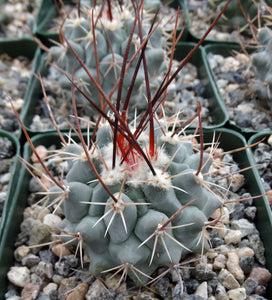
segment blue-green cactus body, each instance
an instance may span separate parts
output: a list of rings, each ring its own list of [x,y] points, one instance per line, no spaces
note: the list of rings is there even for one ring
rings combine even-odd
[[[83,161],[83,151],[71,163],[70,159],[67,178],[78,178],[79,182],[65,181],[67,197],[62,204],[65,215],[62,228],[72,230],[72,234],[80,234],[85,252],[90,258],[90,271],[95,274],[114,268],[121,265],[127,266],[130,275],[137,284],[143,284],[149,278],[135,270],[138,269],[149,277],[157,267],[178,263],[189,251],[200,253],[209,249],[209,245],[203,233],[209,218],[215,210],[221,206],[221,200],[203,186],[203,177],[201,172],[197,173],[200,155],[194,154],[193,145],[190,138],[164,136],[161,132],[156,134],[159,146],[156,156],[151,160],[157,175],[153,175],[146,163],[141,158],[135,166],[130,166],[125,162],[111,170],[112,148],[112,141],[109,137],[110,126],[103,125],[97,131],[97,149],[92,151],[92,159],[103,181],[112,194],[113,199],[98,180],[94,181],[82,180],[81,176],[71,176],[76,165],[77,172],[84,174],[88,161]],[[203,157],[203,171],[207,172],[212,162],[210,155],[206,154]],[[147,130],[142,133],[141,146],[145,149],[148,144],[148,135]],[[78,148],[68,145],[64,153],[71,151],[71,156],[78,152]],[[104,158],[103,163],[95,153],[98,148]],[[183,170],[175,173],[176,165],[185,166]],[[131,272],[131,268],[138,274],[141,281]],[[121,161],[121,157],[117,154],[117,161]],[[90,174],[94,173],[89,165]],[[52,187],[52,191],[59,190]],[[174,169],[170,166],[175,163]],[[176,151],[182,149],[182,152]]]
[[[63,24],[62,29],[64,35],[70,45],[75,51],[89,72],[97,82],[99,82],[105,94],[109,96],[120,75],[123,62],[130,34],[133,27],[133,22],[135,15],[133,7],[129,2],[125,2],[121,9],[118,5],[112,8],[112,14],[114,17],[112,21],[108,20],[108,16],[105,12],[99,18],[98,16],[101,11],[101,6],[97,5],[95,9],[82,5],[81,13],[79,18],[77,10],[73,10]],[[76,59],[67,43],[64,41],[62,45],[50,47],[47,57],[48,62],[56,64],[65,71],[71,74],[74,68],[74,80],[83,90],[89,98],[97,104],[100,104],[99,92],[92,81]],[[153,95],[160,85],[160,80],[166,73],[169,59],[167,55],[168,48],[163,26],[159,25],[149,39],[145,51],[148,74],[150,81],[151,92]],[[131,117],[133,117],[135,107],[139,111],[147,108],[147,104],[144,69],[143,64],[141,64],[136,78],[130,99],[130,109]],[[154,0],[155,6],[147,1],[145,6],[148,10],[143,9],[142,34],[143,40],[148,36],[156,10],[155,8],[160,6],[160,1]],[[141,51],[140,51],[125,75],[122,93],[122,102],[124,100],[131,83]],[[138,33],[138,26],[136,26],[130,47],[127,62],[134,56],[141,43]],[[67,90],[69,98],[71,96],[71,85],[70,81],[64,74],[60,74],[59,82],[62,88]],[[86,99],[76,89],[75,93],[78,102],[87,105]],[[93,28],[92,13],[96,22],[94,31],[95,37],[93,35]],[[117,93],[117,89],[111,99],[113,103],[116,101]],[[90,109],[91,116],[94,117],[95,111]],[[96,42],[96,51],[94,45],[94,37]],[[97,65],[99,69],[99,76],[97,73]]]
[[[272,66],[271,62],[272,58],[271,50],[272,44],[272,30],[266,27],[259,29],[258,35],[258,39],[259,45],[257,53],[252,54],[252,69],[254,73],[256,82],[252,86],[261,102],[263,106],[269,109],[272,109]]]

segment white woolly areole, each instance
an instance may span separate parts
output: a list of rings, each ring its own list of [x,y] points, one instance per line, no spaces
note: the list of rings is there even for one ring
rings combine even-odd
[[[162,170],[160,169],[155,168],[156,175],[154,176],[150,170],[147,174],[147,184],[159,188],[168,190],[171,186],[171,181],[169,178],[168,180],[169,174],[167,173],[162,174]]]
[[[166,142],[170,143],[168,144],[172,144],[174,145],[180,142],[180,140],[179,136],[175,134],[172,138],[172,134],[174,133],[170,132],[166,132],[164,136],[163,134],[161,137],[161,141]]]

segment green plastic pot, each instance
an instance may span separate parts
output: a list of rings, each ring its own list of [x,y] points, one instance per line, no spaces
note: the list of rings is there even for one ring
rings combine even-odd
[[[14,251],[14,242],[18,233],[20,232],[20,224],[23,218],[23,211],[27,204],[28,189],[28,185],[31,175],[22,167],[20,170],[20,175],[14,195],[9,209],[9,213],[5,223],[5,228],[0,246],[0,297],[3,297],[7,286],[7,280],[6,275],[9,269],[14,263],[13,253]],[[256,225],[259,231],[266,250],[267,267],[272,273],[272,262],[270,258],[272,257],[272,242],[271,238],[272,222],[271,211],[268,209],[266,200],[263,196],[253,201],[257,208]],[[220,140],[220,146],[226,151],[246,146],[246,140],[238,133],[228,129],[214,129],[217,136],[222,133]],[[246,179],[246,187],[253,196],[261,194],[260,184],[257,175],[257,170],[252,168],[243,173]],[[44,145],[47,147],[55,144],[60,145],[60,139],[56,133],[49,133],[41,135],[36,135],[32,140],[35,146]],[[234,158],[239,164],[240,168],[244,168],[253,165],[253,159],[250,151],[247,149],[233,154]],[[204,141],[207,143],[212,142],[214,137],[214,130],[206,130],[204,133]],[[24,159],[28,160],[32,152],[27,143],[24,148]],[[272,296],[271,284],[267,288],[267,296],[270,300]]]
[[[3,137],[8,139],[12,144],[15,151],[13,159],[13,163],[11,169],[11,177],[8,188],[6,199],[4,205],[0,222],[0,237],[2,237],[3,230],[5,229],[5,224],[9,214],[10,208],[12,204],[11,204],[13,201],[13,197],[15,193],[17,184],[19,177],[19,170],[21,166],[21,165],[18,159],[18,155],[20,155],[20,144],[18,138],[14,135],[4,130],[0,130],[0,137]],[[0,162],[1,164],[1,160],[0,158]]]
[[[191,27],[192,20],[190,17],[191,12],[190,11],[190,6],[189,4],[190,0],[183,0],[186,1],[188,14],[188,39],[193,40],[191,41],[198,42],[201,38],[201,36],[194,32],[190,29]],[[210,44],[220,45],[223,44],[234,44],[239,45],[240,41],[236,40],[219,40],[208,36],[205,40],[203,44],[203,45]],[[248,9],[244,0],[241,0],[241,5],[243,6],[244,10],[247,14],[249,13]],[[270,0],[266,0],[266,4],[271,6],[272,5],[272,1]],[[254,25],[258,28],[257,18],[255,18],[256,23],[255,21]],[[214,1],[204,0],[202,1],[206,3],[211,2],[211,3]],[[232,13],[228,11],[227,10],[227,15],[232,15]],[[248,38],[248,40],[247,44],[251,43],[250,42],[250,38]],[[251,17],[248,18],[252,21],[254,19]],[[239,23],[240,27],[240,28],[244,26]],[[232,4],[236,2],[237,0],[233,2],[232,0]],[[259,0],[260,4],[263,2]],[[269,12],[267,12],[267,15],[269,15]],[[216,14],[215,17],[217,16]],[[221,18],[223,17],[222,15]],[[212,19],[211,22],[212,24]],[[238,29],[238,24],[237,27]]]
[[[253,135],[259,132],[258,130],[243,128],[239,126],[232,120],[230,120],[228,114],[226,106],[221,96],[215,80],[215,76],[212,70],[208,61],[208,57],[207,56],[209,53],[222,55],[222,56],[226,57],[231,56],[231,51],[234,51],[233,50],[238,52],[243,53],[243,50],[240,45],[234,44],[220,44],[214,45],[216,44],[210,44],[212,45],[207,45],[202,48],[204,48],[203,55],[204,53],[204,58],[203,58],[206,62],[210,71],[212,77],[215,84],[219,99],[220,97],[221,99],[222,105],[223,105],[227,115],[228,121],[226,124],[227,127],[237,131],[239,132],[246,137],[246,139],[250,138]],[[253,53],[256,49],[248,47],[246,50],[249,54]]]
[[[37,46],[37,45],[31,38],[25,37],[26,38],[18,39],[10,39],[0,40],[0,54],[7,53],[10,57],[14,58],[20,56],[24,56],[31,60],[33,57],[35,53]]]
[[[202,83],[205,87],[206,91],[205,97],[208,99],[210,108],[210,114],[213,120],[214,125],[208,126],[206,128],[211,128],[223,127],[227,120],[227,113],[220,97],[216,89],[216,86],[211,76],[207,63],[203,58],[203,48],[200,47],[189,61],[197,67],[198,72],[198,76]],[[54,132],[55,129],[43,130],[35,130],[31,129],[31,125],[35,112],[35,106],[37,106],[38,100],[43,98],[41,86],[39,81],[36,76],[33,75],[30,81],[31,83],[26,91],[25,104],[21,113],[21,117],[25,127],[31,136],[32,135],[47,132]],[[35,68],[34,73],[37,74],[40,70],[41,76],[46,76],[48,72],[48,69],[45,63],[45,58],[46,54],[38,50],[35,56],[34,64]],[[184,42],[179,42],[176,48],[175,55],[175,59],[181,61],[195,45],[194,43]],[[70,129],[69,128],[62,130],[66,131]]]
[[[27,58],[31,61],[34,57],[37,49],[37,45],[32,39],[28,38],[24,38],[20,39],[10,39],[0,40],[0,54],[6,54],[12,58],[17,58],[15,57],[23,56]],[[27,85],[27,91],[31,85],[32,76],[31,76]],[[20,139],[21,133],[21,129],[19,132],[18,138]],[[32,67],[32,71],[33,71],[35,67],[33,64]],[[25,94],[26,96],[26,91]]]
[[[254,144],[263,140],[264,143],[267,143],[268,138],[272,135],[272,130],[267,130],[269,131],[261,131],[251,136],[249,140],[248,141],[248,145],[250,145]],[[254,159],[253,152],[256,148],[258,146],[254,146],[256,147],[250,148],[250,150],[252,153],[253,159],[255,164],[256,164]],[[264,187],[263,186],[262,181],[260,178],[259,180],[261,183],[261,187],[262,193],[265,193]],[[259,173],[258,174],[260,177]],[[272,164],[272,161],[271,162]],[[269,204],[268,205],[269,207]]]
[[[52,40],[59,41],[59,34],[51,30],[51,25],[53,20],[58,17],[58,12],[55,5],[54,0],[42,0],[39,9],[38,14],[35,21],[33,32],[41,41],[47,45],[50,45]],[[188,7],[184,4],[184,0],[175,0],[171,3],[171,7],[176,8],[181,7],[184,12],[184,17],[186,21],[185,29],[182,36],[182,40],[187,40],[188,34],[188,26],[187,28],[188,20],[188,13],[186,7]],[[63,0],[63,4],[68,4],[75,5],[74,1],[70,0]],[[58,2],[59,9],[61,7]]]

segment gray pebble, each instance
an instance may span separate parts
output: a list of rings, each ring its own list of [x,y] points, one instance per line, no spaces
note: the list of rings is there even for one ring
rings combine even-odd
[[[58,261],[55,264],[55,268],[56,272],[60,275],[67,276],[72,268],[72,269],[76,269],[79,265],[79,263],[78,258],[73,255],[69,255],[64,257],[63,257]]]
[[[239,220],[234,220],[231,224],[231,228],[236,230],[240,230],[242,234],[242,237],[244,237],[257,232],[257,230],[254,224],[245,219],[241,219]]]
[[[37,256],[33,254],[28,254],[28,255],[22,258],[22,265],[27,267],[30,268],[31,268],[36,265],[40,262],[40,258]]]
[[[39,252],[39,256],[41,260],[42,261],[52,263],[53,265],[57,262],[58,258],[52,251],[48,250],[42,250],[40,251]]]
[[[251,295],[254,291],[255,289],[258,285],[258,281],[256,279],[252,278],[251,279],[250,277],[246,279],[242,286],[245,288],[246,292],[247,295]]]
[[[165,298],[167,296],[170,282],[169,283],[169,279],[166,277],[161,278],[158,282],[157,282],[155,286],[156,290],[160,295],[161,297]]]
[[[216,273],[212,270],[206,266],[204,265],[200,265],[200,264],[196,266],[195,271],[194,269],[196,279],[202,282],[203,281],[211,280],[212,278],[216,276]]]
[[[53,270],[53,265],[50,263],[48,263],[41,261],[36,268],[35,273],[39,276],[46,279],[50,279],[52,278],[54,273]]]
[[[52,299],[48,296],[50,295],[44,294],[46,293],[41,292],[38,297],[37,300],[50,300]]]
[[[252,222],[254,221],[256,215],[257,209],[256,207],[252,206],[250,207],[245,208],[244,213],[245,218]]]
[[[244,256],[240,258],[239,263],[239,264],[245,275],[249,274],[252,268],[253,268],[254,262],[255,262],[254,257],[250,256]]]
[[[250,247],[254,250],[256,259],[263,265],[265,265],[266,260],[265,259],[264,252],[265,254],[265,249],[263,243],[260,238],[259,234],[255,233],[248,236],[248,238]]]

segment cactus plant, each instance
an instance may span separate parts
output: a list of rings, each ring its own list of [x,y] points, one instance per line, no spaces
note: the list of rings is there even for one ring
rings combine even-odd
[[[222,203],[219,197],[215,195],[205,187],[202,174],[207,173],[212,162],[212,156],[206,153],[202,158],[199,152],[195,153],[190,136],[184,137],[170,132],[163,134],[159,126],[155,128],[157,148],[151,159],[152,169],[134,151],[129,154],[122,165],[121,162],[126,148],[123,144],[122,137],[118,137],[119,150],[116,159],[116,168],[111,168],[112,154],[111,126],[103,124],[98,130],[96,135],[95,148],[90,150],[86,156],[83,146],[70,144],[63,150],[64,159],[68,157],[74,158],[69,164],[69,170],[66,177],[65,187],[53,187],[49,190],[50,202],[54,202],[62,194],[62,202],[65,218],[60,226],[64,231],[80,235],[83,240],[83,247],[91,259],[90,264],[90,270],[94,275],[122,264],[127,264],[149,276],[159,267],[178,262],[187,252],[195,252],[200,253],[209,249],[208,243],[202,233],[210,216]],[[148,129],[142,133],[139,143],[142,149],[148,149],[150,145],[148,141]],[[95,181],[97,176],[91,166],[90,159],[102,181]],[[138,273],[139,279],[131,274],[138,283],[143,283],[142,273]],[[103,184],[107,186],[107,192],[104,188]]]
[[[270,73],[272,70],[271,63],[272,55],[271,57],[272,35],[272,30],[267,27],[259,28],[258,35],[258,41],[259,45],[258,50],[259,51],[251,55],[252,68],[256,81],[252,84],[252,88],[255,90],[256,94],[261,102],[265,108],[272,109],[272,77]]]
[[[250,29],[254,26],[258,26],[258,22],[260,22],[260,17],[261,16],[257,17],[258,13],[263,14],[264,5],[270,5],[272,4],[270,0],[266,0],[266,4],[262,1],[256,0],[244,0],[242,1],[238,0],[236,1],[232,1],[228,6],[224,13],[218,22],[217,25],[224,27],[236,29],[239,27],[241,31],[245,31],[249,34],[251,34]],[[228,1],[222,0],[215,0],[210,3],[213,3],[213,6],[217,8],[217,12],[221,10]],[[261,21],[265,23],[265,18]]]
[[[132,5],[129,1],[125,1],[121,8],[118,4],[111,7],[110,14],[108,10],[102,10],[103,5],[97,5],[91,8],[82,2],[80,14],[76,9],[72,10],[62,23],[62,31],[64,35],[95,79],[100,81],[104,92],[115,102],[118,92],[114,90],[116,82],[120,76],[122,63],[125,55],[126,47],[131,31],[134,31],[127,59],[131,61],[131,65],[124,79],[122,94],[122,102],[125,102],[125,96],[130,87],[130,83],[137,67],[135,56],[139,55],[139,47],[142,43],[137,32],[137,25],[135,31],[133,28],[135,25],[133,21],[136,17],[135,12],[136,7]],[[151,94],[153,95],[158,88],[162,79],[166,73],[169,63],[169,58],[167,54],[169,47],[166,40],[173,38],[171,32],[174,28],[175,24],[175,16],[164,16],[163,19],[161,14],[156,15],[156,11],[160,6],[160,1],[145,1],[143,5],[141,20],[142,24],[141,29],[143,39],[147,40],[146,50],[145,51],[148,74],[150,81]],[[100,104],[101,98],[93,83],[79,63],[76,60],[67,43],[62,40],[61,43],[49,48],[47,58],[48,63],[54,63],[66,72],[71,73],[74,66],[74,77],[88,96],[95,100],[96,104]],[[146,93],[144,81],[145,78],[143,64],[141,64],[137,72],[137,76],[130,97],[130,107],[133,118],[135,107],[138,111],[142,111],[147,108]],[[59,82],[61,87],[68,92],[67,96],[71,95],[70,90],[70,83],[64,74],[60,74]],[[77,93],[77,102],[81,99],[81,103],[86,105],[86,101],[83,96]],[[146,39],[150,33],[151,26],[155,26],[151,37]],[[89,110],[92,116],[95,114],[95,110]],[[110,16],[115,16],[112,20]],[[151,24],[155,21],[154,25]]]

